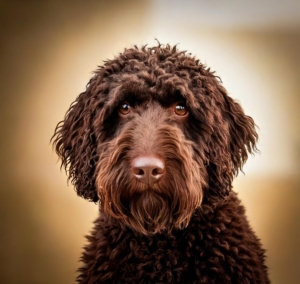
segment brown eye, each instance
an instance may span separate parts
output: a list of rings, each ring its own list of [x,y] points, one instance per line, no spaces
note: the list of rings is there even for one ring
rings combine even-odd
[[[180,115],[178,116],[183,116],[187,114],[188,112],[188,110],[184,103],[178,103],[175,107],[175,111],[174,109],[175,114]]]
[[[120,105],[119,108],[119,112],[124,115],[128,114],[130,111],[130,105],[128,103],[124,103]]]

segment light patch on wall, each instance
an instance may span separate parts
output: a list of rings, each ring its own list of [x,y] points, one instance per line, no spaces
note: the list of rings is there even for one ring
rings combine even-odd
[[[162,43],[178,44],[179,49],[189,51],[209,67],[220,77],[230,96],[239,102],[247,114],[253,118],[258,127],[259,139],[258,147],[260,151],[254,158],[251,156],[245,166],[245,172],[250,175],[267,176],[288,176],[297,177],[299,165],[299,132],[295,120],[300,121],[300,115],[296,108],[300,103],[297,80],[299,65],[299,54],[296,49],[300,46],[299,41],[294,41],[294,34],[286,35],[282,42],[282,34],[241,32],[228,32],[213,30],[198,29],[190,26],[184,33],[182,29],[171,31],[169,26],[161,29],[154,25],[154,30],[158,31],[156,35]]]

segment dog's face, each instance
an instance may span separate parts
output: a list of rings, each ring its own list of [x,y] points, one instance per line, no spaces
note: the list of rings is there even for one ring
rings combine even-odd
[[[86,89],[71,106],[64,120],[58,126],[54,135],[57,153],[61,158],[79,195],[90,200],[97,201],[99,197],[101,211],[116,219],[123,225],[143,234],[163,232],[186,227],[195,209],[200,206],[203,199],[212,202],[227,195],[231,188],[232,179],[247,159],[247,153],[254,149],[257,136],[252,119],[245,115],[241,107],[230,98],[215,76],[195,59],[168,46],[164,47],[133,49],[127,50],[116,59],[108,62],[95,73]]]
[[[150,88],[142,83],[135,85],[130,82],[122,82],[118,94],[114,94],[111,99],[113,106],[99,122],[95,121],[95,127],[96,131],[103,142],[98,144],[99,159],[96,169],[96,186],[101,202],[102,210],[135,230],[145,234],[150,232],[154,233],[174,228],[181,228],[187,226],[193,211],[200,205],[202,197],[202,188],[208,179],[204,163],[206,158],[201,156],[196,152],[197,144],[193,142],[190,132],[189,114],[187,101],[182,95],[166,94],[154,88]]]

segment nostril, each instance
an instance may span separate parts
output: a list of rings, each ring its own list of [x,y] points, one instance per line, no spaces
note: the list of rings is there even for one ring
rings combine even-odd
[[[164,173],[162,172],[164,171],[163,168],[156,168],[152,170],[152,175],[154,176],[158,176]]]
[[[139,176],[143,176],[145,173],[143,169],[134,167],[133,170],[134,174]]]

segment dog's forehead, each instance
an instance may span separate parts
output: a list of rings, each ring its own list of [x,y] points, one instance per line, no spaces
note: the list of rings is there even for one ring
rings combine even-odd
[[[189,105],[197,108],[202,95],[207,92],[204,90],[209,89],[208,82],[213,81],[213,72],[195,58],[184,52],[180,52],[175,48],[165,47],[167,48],[159,47],[155,48],[127,49],[121,54],[113,60],[108,60],[99,70],[97,83],[105,81],[105,91],[103,95],[109,104],[114,105],[125,101],[137,104],[151,100],[155,100],[165,105],[171,104],[173,102],[181,99],[186,100]]]
[[[132,104],[142,104],[151,101],[156,101],[163,105],[168,105],[178,101],[186,100],[187,101],[194,101],[194,94],[185,78],[177,74],[166,73],[160,76],[155,76],[152,74],[146,74],[143,72],[128,73],[122,74],[118,76],[114,76],[112,87],[108,95],[109,100],[114,104],[125,102]]]

